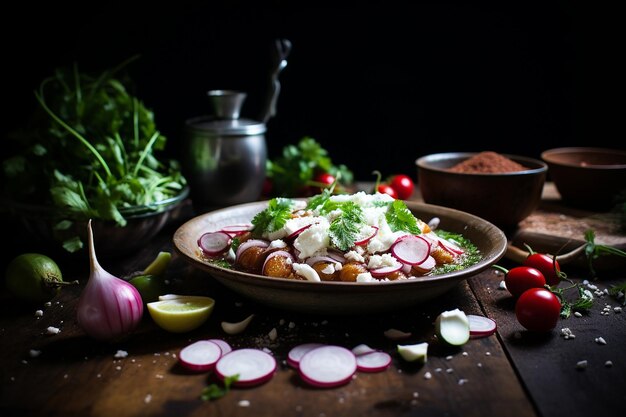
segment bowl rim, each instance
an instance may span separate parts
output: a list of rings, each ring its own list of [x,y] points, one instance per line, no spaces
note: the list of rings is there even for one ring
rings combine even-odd
[[[626,164],[587,164],[583,166],[578,163],[559,161],[554,160],[551,156],[573,153],[581,153],[579,152],[602,154],[619,154],[626,157],[626,151],[623,150],[597,147],[563,147],[559,148],[554,148],[546,150],[541,153],[541,158],[549,164],[559,166],[563,166],[586,169],[590,168],[595,169],[607,170],[624,169],[626,168]]]
[[[432,162],[454,159],[467,159],[482,152],[446,152],[444,153],[437,153],[425,155],[418,158],[415,162],[418,168],[448,174],[452,176],[475,176],[484,177],[507,176],[520,176],[544,173],[548,171],[548,167],[547,163],[539,159],[518,155],[501,153],[499,154],[517,162],[528,163],[539,166],[536,168],[531,168],[519,171],[496,173],[467,173],[451,171],[446,168],[441,168],[431,165]]]

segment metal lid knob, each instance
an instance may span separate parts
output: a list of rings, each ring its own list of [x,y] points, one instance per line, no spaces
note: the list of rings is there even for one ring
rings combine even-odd
[[[239,118],[241,108],[246,98],[246,93],[232,90],[211,90],[207,92],[213,106],[213,113],[217,119],[228,119],[233,120]]]

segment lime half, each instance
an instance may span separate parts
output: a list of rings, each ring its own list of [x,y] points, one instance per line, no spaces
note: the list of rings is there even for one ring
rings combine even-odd
[[[181,333],[188,332],[197,328],[203,324],[209,317],[213,310],[215,302],[213,298],[202,296],[195,296],[175,295],[177,296],[149,303],[147,305],[149,313],[156,324],[160,327],[168,331],[176,333]]]

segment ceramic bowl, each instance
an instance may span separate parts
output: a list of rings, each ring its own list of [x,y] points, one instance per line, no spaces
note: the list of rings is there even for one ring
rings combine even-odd
[[[563,200],[567,204],[582,208],[602,211],[611,209],[618,202],[617,199],[621,192],[626,192],[626,151],[622,150],[588,147],[567,147],[547,150],[542,153],[541,158],[549,165],[549,174]]]
[[[407,280],[370,283],[328,282],[316,282],[267,277],[224,268],[211,263],[201,256],[197,244],[198,237],[207,231],[219,230],[224,226],[240,223],[249,223],[253,216],[267,207],[267,202],[256,202],[210,212],[191,219],[179,227],[173,237],[174,249],[193,266],[207,272],[209,276],[241,295],[273,307],[306,313],[339,315],[362,314],[392,310],[416,305],[442,295],[464,280],[488,268],[504,255],[507,243],[505,234],[494,225],[478,217],[457,210],[420,203],[407,202],[407,206],[419,218],[428,220],[437,216],[440,220],[439,229],[463,234],[477,246],[482,255],[482,260],[466,269],[450,273]]]
[[[468,152],[452,152],[427,155],[416,160],[419,189],[425,202],[457,209],[476,215],[504,229],[512,229],[522,220],[531,214],[539,205],[547,173],[547,165],[540,160],[514,155],[503,155],[529,169],[521,171],[502,173],[463,173],[450,171],[450,168],[477,154]]]

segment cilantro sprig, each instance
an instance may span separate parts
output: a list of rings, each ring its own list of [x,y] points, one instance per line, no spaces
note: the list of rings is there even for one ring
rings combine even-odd
[[[274,198],[269,201],[267,208],[259,213],[252,219],[252,223],[254,226],[252,233],[256,236],[260,236],[266,232],[270,233],[282,228],[291,216],[292,208],[294,204],[293,200],[285,198]]]
[[[417,223],[417,219],[410,211],[402,200],[396,200],[390,205],[386,215],[386,219],[392,231],[405,231],[417,235],[421,233],[421,231]]]
[[[365,223],[363,212],[360,206],[353,202],[348,201],[339,204],[338,208],[341,210],[341,215],[335,218],[331,223],[329,230],[329,236],[333,245],[342,251],[346,251],[354,245],[355,239],[359,231],[359,227]]]
[[[239,379],[239,374],[231,376],[227,376],[223,381],[222,385],[215,383],[211,384],[203,389],[201,396],[202,401],[210,401],[218,399],[223,397],[229,392],[231,385]]]

